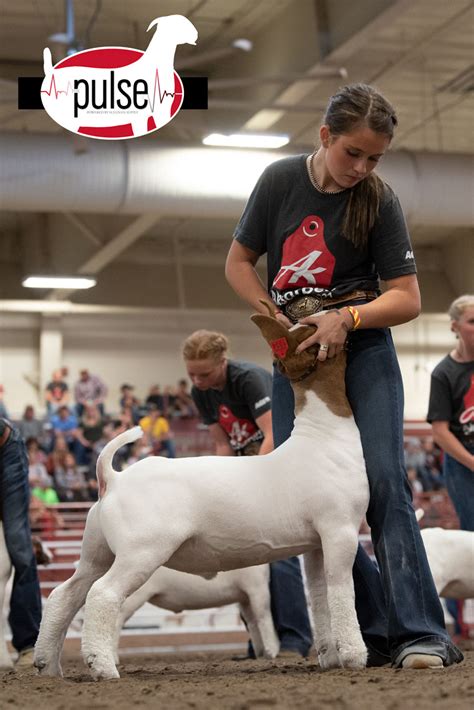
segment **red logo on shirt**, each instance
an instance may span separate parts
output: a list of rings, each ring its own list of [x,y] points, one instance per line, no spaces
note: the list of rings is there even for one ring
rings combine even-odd
[[[471,377],[470,386],[468,390],[464,396],[463,401],[465,409],[461,414],[459,420],[461,424],[465,424],[471,421],[474,421],[474,373]]]
[[[335,257],[329,252],[324,239],[324,222],[319,216],[311,215],[305,218],[295,232],[288,237],[283,246],[281,267],[273,282],[273,287],[282,290],[288,288],[302,286],[315,286],[328,287],[331,283],[335,265]]]
[[[253,436],[258,430],[257,426],[251,420],[245,419],[240,419],[234,415],[232,411],[225,405],[221,404],[218,411],[218,418],[219,424],[229,437],[230,443],[233,448],[238,449],[242,448]]]

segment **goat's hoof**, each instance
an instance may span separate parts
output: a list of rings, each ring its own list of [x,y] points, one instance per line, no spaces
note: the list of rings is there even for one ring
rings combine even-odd
[[[0,659],[0,671],[6,671],[11,670],[14,666],[14,665],[11,659],[7,658],[3,659]]]
[[[339,649],[339,653],[340,665],[344,668],[355,670],[360,670],[365,668],[367,664],[367,651],[364,645],[363,651],[362,649],[355,649],[352,647]]]
[[[109,662],[97,656],[97,654],[90,654],[84,659],[89,668],[93,679],[96,681],[118,679],[120,676],[114,663]]]
[[[38,673],[42,676],[53,677],[57,677],[62,678],[63,676],[62,669],[60,664],[57,660],[56,662],[46,660],[43,656],[40,656],[35,652],[33,663],[33,667],[37,669]]]
[[[328,670],[340,667],[340,662],[339,657],[335,648],[333,647],[318,649],[318,660],[321,670],[325,671]]]

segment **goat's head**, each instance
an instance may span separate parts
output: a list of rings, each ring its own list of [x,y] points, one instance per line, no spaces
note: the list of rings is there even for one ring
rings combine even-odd
[[[318,363],[317,356],[319,346],[313,346],[296,355],[297,346],[316,331],[316,326],[297,324],[288,330],[286,326],[278,321],[274,314],[267,315],[255,314],[250,319],[259,327],[262,334],[269,344],[281,372],[293,381],[297,381],[315,371]]]
[[[157,30],[164,30],[169,38],[170,34],[177,45],[185,43],[195,45],[198,37],[198,32],[192,23],[185,17],[181,15],[170,15],[168,16],[160,17],[153,20],[147,28],[147,33],[151,29],[156,26]]]

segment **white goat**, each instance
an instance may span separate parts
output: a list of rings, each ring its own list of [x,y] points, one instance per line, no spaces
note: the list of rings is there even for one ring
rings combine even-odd
[[[450,597],[460,599],[474,598],[474,532],[459,530],[448,530],[437,527],[420,530],[438,595],[442,597]],[[423,517],[424,511],[420,509],[415,512],[418,520]]]
[[[156,570],[144,585],[126,599],[120,611],[115,647],[118,651],[119,634],[124,623],[146,602],[177,613],[186,610],[206,609],[235,603],[239,604],[241,614],[247,625],[256,657],[274,658],[279,652],[279,641],[271,617],[269,582],[270,571],[268,565],[258,565],[242,569],[220,572],[211,579],[163,567]]]
[[[0,669],[13,668],[13,663],[7,648],[5,637],[5,618],[4,611],[7,585],[11,574],[12,567],[9,555],[6,546],[3,530],[3,525],[0,519]]]
[[[148,120],[152,117],[157,128],[167,123],[171,119],[170,112],[175,93],[174,60],[177,44],[196,44],[198,33],[193,24],[183,15],[171,15],[154,19],[146,30],[157,28],[144,54],[136,61],[113,70],[115,87],[132,87],[137,79],[147,82],[150,111],[136,111],[132,105],[128,111],[103,104],[112,95],[110,88],[106,89],[112,81],[111,70],[77,66],[65,66],[54,70],[50,48],[45,48],[43,52],[45,78],[41,90],[45,107],[52,118],[69,129],[77,131],[81,126],[94,127],[109,127],[114,125],[113,113],[117,124],[131,123],[135,135],[144,135],[147,131]],[[66,116],[74,117],[74,102],[78,103],[79,95],[79,88],[74,93],[71,86],[75,79],[84,81],[97,87],[96,105],[105,110],[94,111],[90,107],[87,112],[87,118],[80,118],[70,123]],[[83,82],[81,87],[79,108],[85,108],[82,104],[82,95],[89,91]],[[120,88],[114,88],[116,100],[125,101]],[[57,91],[52,90],[53,77]],[[143,91],[139,101],[143,103]]]
[[[345,352],[322,363],[316,360],[315,347],[295,355],[296,346],[314,332],[314,327],[298,325],[289,331],[273,317],[255,314],[252,319],[259,327],[294,385],[296,417],[292,437],[270,454],[253,457],[208,457],[173,459],[151,457],[134,464],[119,474],[112,469],[111,462],[116,449],[141,437],[140,426],[119,435],[104,448],[97,465],[101,500],[91,508],[87,520],[79,566],[72,578],[54,590],[47,601],[35,653],[35,665],[44,675],[61,675],[60,653],[68,625],[85,600],[82,655],[95,680],[119,677],[114,661],[114,636],[120,609],[125,599],[139,588],[160,565],[205,576],[221,571],[265,563],[303,553],[317,638],[316,647],[322,669],[341,666],[356,669],[365,667],[367,656],[355,611],[352,569],[358,542],[358,530],[368,504],[369,490],[360,438],[345,392]]]

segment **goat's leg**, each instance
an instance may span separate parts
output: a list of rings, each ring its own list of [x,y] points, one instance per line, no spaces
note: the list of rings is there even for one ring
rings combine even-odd
[[[240,604],[241,613],[246,623],[251,639],[256,658],[263,657],[269,659],[277,657],[280,645],[278,637],[276,633],[271,612],[270,597],[269,593],[263,598],[259,596],[249,596],[247,602]]]
[[[121,607],[119,612],[118,621],[115,628],[115,632],[113,644],[114,648],[114,658],[115,664],[119,664],[119,645],[121,630],[126,622],[139,608],[149,600],[153,603],[149,598],[152,597],[155,590],[153,584],[148,584],[151,580],[148,581],[128,597],[126,598]]]
[[[126,544],[120,544],[120,550],[111,568],[102,578],[95,582],[90,590],[86,600],[82,644],[82,657],[95,680],[108,680],[120,677],[114,661],[116,634],[119,613],[124,600],[139,588],[159,566],[165,563],[182,542],[180,539],[176,544],[167,546],[166,551],[155,549],[146,549],[145,545],[138,549],[137,540]]]
[[[358,543],[358,533],[356,528],[347,525],[339,528],[333,527],[324,534],[324,530],[320,531],[324,556],[324,564],[332,637],[335,643],[341,666],[359,670],[367,665],[367,650],[363,641],[355,609],[355,598],[352,571]]]
[[[315,646],[318,657],[319,664],[322,670],[339,667],[339,657],[332,637],[324,563],[322,547],[304,554],[304,565],[308,585],[315,637]]]
[[[4,614],[5,592],[11,573],[11,563],[6,546],[3,531],[3,527],[0,520],[0,669],[7,669],[12,667],[13,663],[7,648],[5,637],[5,618]]]
[[[73,576],[68,580],[53,590],[48,599],[45,606],[39,634],[35,647],[34,664],[42,676],[62,676],[60,657],[67,630],[72,620],[84,603],[88,592],[94,582],[104,574],[113,562],[114,557],[108,546],[99,524],[97,508],[93,507],[89,513],[84,534],[80,559],[78,567]]]

